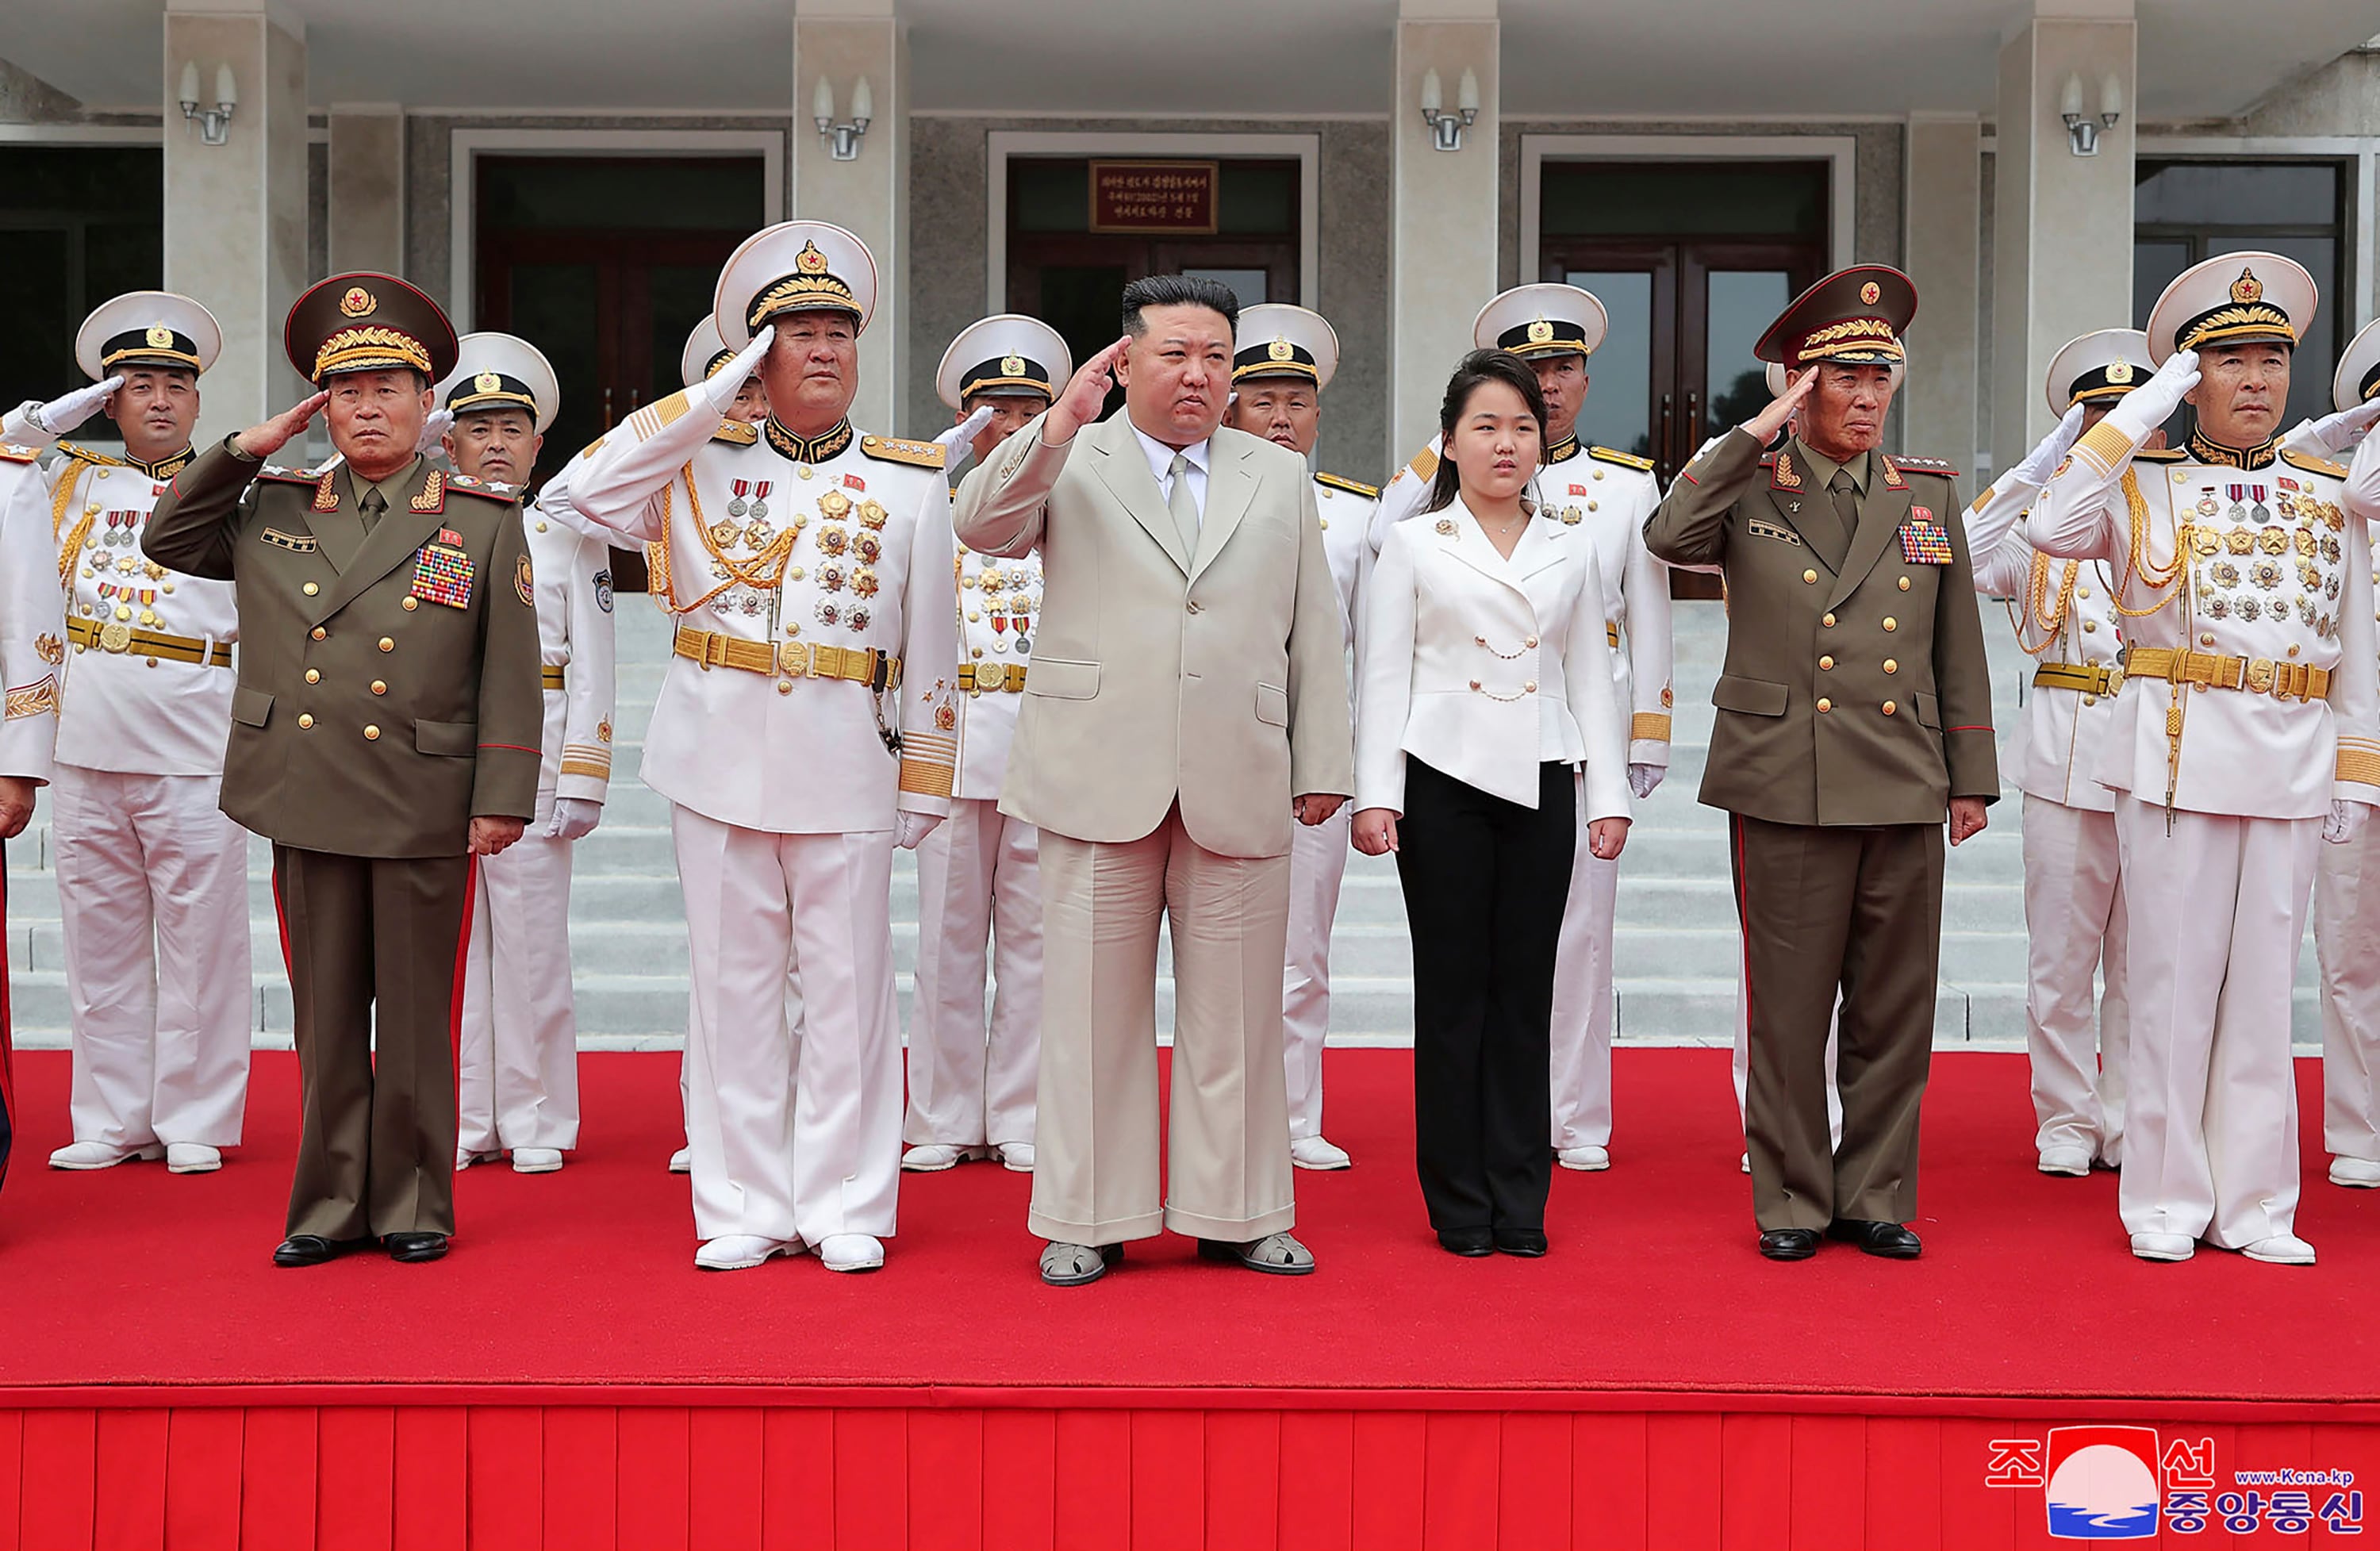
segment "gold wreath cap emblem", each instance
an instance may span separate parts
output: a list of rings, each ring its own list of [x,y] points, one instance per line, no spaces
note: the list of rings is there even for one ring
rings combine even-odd
[[[489,394],[498,392],[502,386],[501,375],[492,370],[485,370],[477,374],[473,381],[474,391],[482,394]]]
[[[2119,358],[2110,363],[2106,370],[2108,383],[2115,385],[2129,384],[2133,379],[2133,369],[2130,361]]]
[[[1293,360],[1294,357],[1294,347],[1284,338],[1276,338],[1268,345],[1268,356],[1270,360],[1277,362]]]
[[[1025,357],[1018,355],[1011,354],[1002,358],[1000,369],[1002,376],[1016,377],[1024,375],[1028,368]]]
[[[147,328],[145,335],[146,342],[150,346],[157,348],[169,348],[174,343],[173,330],[162,323],[153,323]]]
[[[1526,339],[1533,344],[1541,344],[1553,340],[1554,333],[1552,322],[1540,317],[1527,325]]]
[[[828,259],[817,247],[814,241],[806,239],[805,247],[795,258],[795,266],[798,272],[807,274],[820,274],[828,272]]]
[[[346,317],[359,318],[369,316],[376,310],[377,301],[373,295],[361,286],[351,286],[340,299],[340,309]]]
[[[2252,274],[2252,269],[2243,267],[2240,277],[2230,285],[2229,294],[2234,303],[2248,304],[2261,300],[2264,293],[2263,284]]]
[[[1880,300],[1881,290],[1878,284],[1871,280],[1864,284],[1860,292],[1860,298],[1864,305],[1873,306]]]

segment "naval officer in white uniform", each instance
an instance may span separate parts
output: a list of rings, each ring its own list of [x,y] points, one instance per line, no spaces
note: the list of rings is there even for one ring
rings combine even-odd
[[[999,812],[999,798],[1026,682],[1041,597],[1041,567],[1038,553],[1003,560],[958,545],[956,565],[957,773],[952,814],[918,848],[919,931],[907,1052],[909,1097],[903,1168],[935,1172],[971,1158],[996,1157],[1014,1172],[1033,1170],[1041,1007],[1041,908],[1038,831],[1031,823]],[[971,453],[979,465],[1001,442],[1044,411],[1073,370],[1070,353],[1057,331],[1031,317],[1002,313],[973,322],[953,340],[937,369],[937,392],[963,430],[972,423]],[[994,988],[988,1026],[985,1005],[987,972]]]
[[[574,844],[597,826],[608,790],[615,704],[613,581],[607,546],[532,505],[524,515],[540,636],[544,721],[537,810],[520,842],[482,862],[470,931],[458,1048],[458,1169],[509,1154],[516,1172],[551,1173],[577,1143],[579,1118],[576,1023],[568,916]],[[477,333],[461,338],[456,368],[437,390],[450,421],[443,445],[455,470],[490,483],[523,489],[531,479],[545,432],[558,412],[558,384],[547,357],[527,342],[502,333]]]
[[[670,801],[689,930],[688,1121],[698,1266],[735,1270],[810,1246],[833,1271],[875,1268],[894,1229],[903,1097],[889,919],[892,849],[917,844],[949,812],[955,760],[953,554],[941,447],[858,432],[846,417],[857,383],[857,336],[874,309],[875,259],[856,236],[824,222],[796,220],[748,237],[722,271],[713,312],[724,344],[742,352],[703,384],[645,406],[579,454],[568,488],[580,515],[633,542],[665,541],[674,655],[646,741],[643,776]],[[757,370],[767,383],[772,413],[748,447],[715,440],[738,386]],[[799,1086],[786,1019],[786,975],[798,954],[804,1000]]]
[[[2023,885],[2028,942],[2027,1035],[2039,1171],[2076,1178],[2121,1165],[2129,999],[2126,963],[2127,903],[2121,878],[2113,792],[2093,779],[2096,755],[2110,740],[2122,685],[2123,619],[2115,607],[2118,574],[2106,561],[2051,561],[2027,542],[2023,518],[2077,440],[2154,373],[2144,333],[2115,328],[2086,333],[2064,345],[2049,365],[2045,394],[2059,423],[2028,456],[1975,498],[1966,518],[1978,594],[2006,600],[2019,648],[2037,662],[2007,752],[2005,769],[2023,794]],[[2180,460],[2155,430],[2132,454],[2143,468]]]
[[[2124,685],[2096,778],[2119,794],[2116,819],[2129,911],[2127,964],[2132,1003],[2119,1208],[2135,1256],[2186,1260],[2201,1242],[2274,1264],[2312,1265],[2315,1249],[2294,1231],[2300,1174],[2290,1024],[2291,987],[2322,844],[2350,841],[2380,800],[2380,653],[2376,653],[2367,515],[2380,492],[2380,445],[2359,450],[2355,470],[2277,446],[2295,344],[2315,315],[2316,287],[2303,267],[2277,253],[2235,251],[2189,268],[2157,299],[2146,332],[2159,371],[2081,438],[2028,519],[2030,542],[2051,558],[2107,562],[2120,578],[2119,606],[2129,622]],[[2198,412],[2183,458],[2163,463],[2136,457],[2149,435],[2184,401]]]
[[[1322,1133],[1322,1056],[1330,1022],[1331,936],[1350,847],[1351,807],[1342,806],[1329,820],[1293,830],[1287,951],[1283,994],[1284,1047],[1292,1163],[1301,1169],[1329,1170],[1349,1168],[1350,1157]],[[1320,397],[1335,373],[1340,353],[1335,333],[1320,315],[1304,308],[1267,302],[1245,309],[1237,318],[1232,378],[1235,395],[1226,423],[1312,459],[1319,430]],[[1378,491],[1355,480],[1316,470],[1313,479],[1325,554],[1338,596],[1347,649],[1355,648],[1361,576],[1373,558],[1368,536]]]

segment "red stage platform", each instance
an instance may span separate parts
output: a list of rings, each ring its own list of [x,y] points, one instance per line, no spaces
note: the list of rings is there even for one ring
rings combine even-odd
[[[1322,1260],[1318,1277],[1278,1280],[1196,1261],[1182,1241],[1138,1247],[1102,1286],[1066,1294],[1041,1288],[1023,1221],[1028,1181],[988,1165],[905,1180],[902,1232],[880,1275],[838,1278],[807,1257],[723,1277],[696,1273],[684,1184],[661,1169],[677,1136],[674,1056],[586,1057],[586,1149],[553,1177],[474,1169],[457,1186],[464,1233],[445,1263],[406,1268],[371,1256],[298,1273],[273,1268],[295,1136],[292,1059],[260,1055],[246,1145],[220,1175],[174,1179],[154,1165],[67,1175],[39,1166],[66,1135],[64,1055],[19,1056],[21,1147],[0,1218],[0,1548],[372,1547],[1176,1546],[1990,1547],[2051,1544],[2042,1481],[2091,1423],[2155,1429],[2116,1441],[2154,1460],[2165,1545],[2331,1542],[2353,1513],[2380,1519],[2380,1195],[2327,1186],[2311,1129],[2302,1229],[2324,1256],[2312,1271],[2260,1266],[2211,1251],[2184,1266],[2145,1266],[2126,1254],[2111,1176],[2054,1181],[2033,1171],[2023,1061],[2005,1054],[1941,1057],[1927,1109],[1923,1261],[1888,1265],[1834,1245],[1807,1266],[1756,1258],[1723,1051],[1621,1051],[1615,1170],[1557,1176],[1547,1260],[1452,1259],[1427,1236],[1411,1169],[1409,1058],[1392,1051],[1330,1054],[1330,1130],[1359,1167],[1300,1179],[1301,1231]],[[2314,1482],[2241,1480],[2252,1471],[2322,1472]],[[2305,1114],[2319,1115],[2318,1071],[2306,1067]]]

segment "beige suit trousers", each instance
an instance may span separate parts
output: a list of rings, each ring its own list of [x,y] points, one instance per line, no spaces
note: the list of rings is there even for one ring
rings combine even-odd
[[[1282,1045],[1281,991],[1289,900],[1289,856],[1233,857],[1205,850],[1188,836],[1177,804],[1156,830],[1134,842],[1096,843],[1046,830],[1041,833],[1044,975],[1037,1154],[1029,1228],[1043,1239],[1096,1245],[1153,1236],[1162,1230],[1240,1242],[1292,1228],[1294,1218]],[[1171,1100],[1171,1146],[1162,1173],[1155,996],[1160,918],[1170,921],[1176,988]]]

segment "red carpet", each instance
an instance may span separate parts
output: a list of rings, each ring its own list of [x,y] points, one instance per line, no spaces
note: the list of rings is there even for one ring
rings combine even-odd
[[[2266,1266],[2206,1250],[2187,1266],[2145,1266],[2126,1254],[2111,1176],[2053,1181],[2032,1170],[2024,1062],[2010,1054],[1937,1059],[1925,1141],[1924,1260],[1888,1265],[1836,1245],[1799,1267],[1757,1259],[1722,1051],[1629,1051],[1619,1054],[1617,1167],[1604,1175],[1557,1174],[1546,1261],[1457,1261],[1427,1236],[1411,1167],[1409,1058],[1396,1051],[1330,1054],[1329,1130],[1359,1161],[1347,1174],[1300,1174],[1300,1227],[1322,1270],[1304,1280],[1264,1278],[1196,1261],[1183,1240],[1134,1246],[1123,1268],[1098,1288],[1064,1294],[1039,1286],[1023,1220],[1029,1181],[990,1165],[904,1180],[901,1231],[881,1274],[838,1278],[807,1257],[726,1276],[696,1273],[685,1183],[661,1168],[676,1139],[674,1055],[590,1055],[584,1060],[587,1145],[557,1176],[475,1169],[457,1184],[463,1233],[444,1264],[404,1268],[371,1256],[301,1272],[273,1268],[295,1132],[293,1058],[259,1055],[246,1145],[216,1176],[176,1178],[152,1164],[69,1175],[39,1165],[65,1139],[66,1055],[19,1054],[21,1159],[0,1209],[0,1386],[429,1382],[1678,1390],[1985,1397],[2309,1400],[2380,1398],[2380,1345],[2370,1301],[2380,1274],[2380,1195],[2330,1187],[2310,1127],[2302,1229],[2324,1257],[2312,1271]],[[2305,1114],[2319,1114],[2318,1068],[2303,1070]]]

